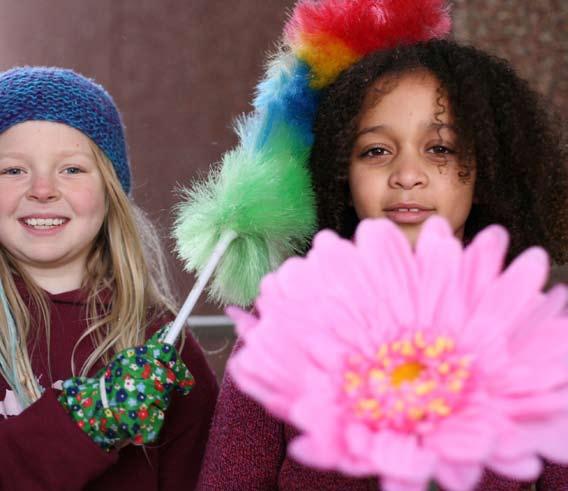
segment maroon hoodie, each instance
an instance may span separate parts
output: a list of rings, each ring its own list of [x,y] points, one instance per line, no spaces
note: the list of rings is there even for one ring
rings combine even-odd
[[[57,391],[50,388],[52,383],[71,377],[71,354],[77,341],[86,328],[85,313],[85,293],[79,290],[54,295],[48,294],[51,310],[50,357],[43,328],[38,330],[38,339],[30,348],[33,369],[45,391],[42,397],[19,415],[0,420],[0,489],[19,491],[70,491],[87,490],[122,491],[189,490],[194,489],[203,455],[218,388],[215,378],[195,340],[188,335],[181,355],[197,382],[188,397],[174,395],[158,443],[145,447],[126,446],[122,450],[108,453],[99,448],[72,420],[57,401]],[[93,345],[88,338],[79,344],[75,352],[75,365],[79,368],[93,349]],[[8,387],[4,379],[0,376],[0,400],[4,399]],[[27,301],[27,293],[22,285],[18,285],[23,298]],[[158,323],[148,330],[152,333],[164,323]]]
[[[270,491],[275,490],[296,491],[379,491],[377,478],[361,479],[349,478],[336,473],[318,471],[303,466],[288,457],[286,451],[288,443],[298,432],[274,419],[259,405],[240,391],[227,373],[221,388],[198,488],[204,491]],[[568,468],[547,464],[544,472],[537,484],[515,482],[502,479],[487,472],[476,491],[527,491],[535,489],[541,491],[568,491]]]

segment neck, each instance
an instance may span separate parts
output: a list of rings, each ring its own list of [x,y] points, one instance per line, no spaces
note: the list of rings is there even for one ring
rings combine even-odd
[[[22,265],[26,272],[40,288],[52,294],[56,294],[65,292],[75,290],[81,287],[85,272],[84,264],[78,264],[73,267],[41,269],[28,265]]]

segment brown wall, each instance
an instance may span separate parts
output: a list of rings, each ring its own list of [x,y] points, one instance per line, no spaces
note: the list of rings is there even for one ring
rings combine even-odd
[[[157,222],[166,237],[171,223],[170,207],[176,202],[173,189],[207,170],[236,140],[229,126],[236,116],[248,110],[254,86],[261,74],[266,52],[272,49],[280,33],[287,11],[295,2],[288,0],[0,0],[0,69],[23,64],[56,65],[70,67],[98,80],[112,93],[123,114],[127,129],[135,185],[134,198]],[[457,0],[454,5],[455,35],[461,41],[470,42],[511,60],[521,73],[565,114],[568,110],[568,2],[564,0]],[[221,348],[233,340],[229,331],[210,330],[200,338],[208,350]],[[172,273],[182,298],[193,282],[172,256]],[[220,375],[228,348],[210,356]],[[216,307],[201,303],[196,313],[215,313]]]
[[[545,95],[563,115],[568,113],[568,2],[564,0],[455,0],[454,30],[457,39],[471,44],[509,60],[522,76],[530,81],[533,88]]]

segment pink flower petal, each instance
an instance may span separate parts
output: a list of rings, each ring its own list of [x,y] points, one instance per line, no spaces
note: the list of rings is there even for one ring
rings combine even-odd
[[[288,444],[288,454],[300,463],[322,470],[330,470],[336,466],[339,455],[335,445],[325,445],[322,447],[319,442],[307,436],[298,436]]]
[[[430,328],[435,329],[445,334],[452,331],[463,324],[465,312],[464,305],[465,295],[461,295],[459,277],[462,255],[462,245],[453,235],[446,221],[436,217],[431,217],[424,225],[417,243],[415,256],[419,274],[418,285],[420,295],[417,296],[418,306],[417,322],[422,328]],[[447,301],[447,291],[453,291],[452,303]]]
[[[536,365],[520,364],[511,364],[508,369],[501,373],[501,377],[492,380],[490,386],[492,391],[503,394],[514,395],[522,395],[529,394],[536,391],[542,393],[549,390],[562,387],[568,383],[568,357],[564,360],[558,361],[554,359]]]
[[[248,366],[251,370],[256,372],[262,367],[261,372],[265,372],[267,377],[276,378],[285,382],[289,382],[296,378],[295,373],[298,369],[298,366],[282,362],[290,360],[290,356],[288,351],[285,346],[295,345],[297,349],[293,358],[298,363],[305,361],[305,356],[299,344],[295,342],[291,335],[283,330],[278,331],[267,326],[261,321],[258,329],[246,336],[244,347],[234,357],[244,359],[242,366]]]
[[[472,358],[475,362],[478,374],[484,377],[488,383],[488,387],[492,387],[491,383],[498,380],[505,371],[507,371],[511,363],[511,356],[508,349],[507,337],[503,333],[499,334],[489,332],[494,325],[493,319],[483,318],[477,318],[475,322],[468,323],[464,331],[472,333],[477,332],[477,338],[467,335],[467,339],[460,339],[460,345],[464,351],[470,353],[475,353]],[[484,343],[482,348],[479,346],[486,337],[492,337],[492,343]]]
[[[495,280],[502,269],[507,250],[508,242],[508,235],[506,231],[503,227],[497,225],[493,225],[486,228],[480,232],[466,249],[463,256],[462,274],[460,280],[462,282],[464,290],[468,292],[466,301],[467,303],[469,312],[477,304],[488,286]]]
[[[339,422],[341,419],[344,411],[342,407],[335,404],[337,396],[333,386],[329,385],[329,380],[320,380],[326,378],[330,378],[324,373],[318,373],[313,368],[307,376],[306,386],[314,386],[319,379],[318,387],[321,389],[316,392],[306,393],[293,404],[289,417],[289,421],[298,429],[307,431],[311,428],[318,427],[318,433],[324,433],[323,429],[325,428],[326,438],[332,435],[339,435],[343,429]]]
[[[516,359],[520,361],[524,360],[534,366],[539,364],[540,360],[551,360],[557,358],[568,360],[568,317],[557,317],[559,318],[541,322],[534,322],[538,328],[538,332],[533,328],[533,332],[527,333],[523,340],[518,338],[514,340],[515,346],[511,346],[511,350],[515,352]],[[554,340],[553,344],[549,340]]]
[[[568,413],[561,417],[537,421],[523,422],[523,429],[527,432],[534,443],[536,451],[544,458],[552,462],[559,464],[568,464]]]
[[[492,459],[488,464],[488,467],[495,472],[505,477],[522,481],[527,481],[536,480],[542,469],[542,462],[538,457],[532,456],[523,456],[510,461],[496,458]]]
[[[321,282],[321,274],[316,274],[317,270],[313,261],[309,261],[308,258],[292,257],[284,262],[276,274],[268,275],[261,284],[261,292],[259,300],[263,300],[264,295],[270,295],[274,301],[275,296],[281,297],[281,301],[303,303],[316,300],[324,291],[320,288]]]
[[[474,317],[491,320],[492,335],[486,335],[491,331],[487,330],[485,336],[479,338],[479,333],[469,330],[463,333],[463,337],[469,341],[476,341],[480,352],[492,343],[494,338],[504,334],[509,335],[515,323],[519,321],[526,305],[534,295],[538,295],[547,277],[549,268],[548,257],[542,249],[534,247],[526,251],[516,259],[498,279],[486,290],[473,314]]]
[[[496,433],[490,422],[476,411],[464,411],[463,414],[453,416],[439,423],[435,432],[425,436],[423,445],[445,459],[458,462],[476,462],[483,461],[489,457],[495,444]]]
[[[278,384],[270,384],[265,377],[259,377],[258,373],[252,372],[241,367],[237,358],[232,358],[227,365],[228,372],[235,381],[238,388],[244,392],[250,397],[260,402],[271,412],[276,416],[280,418],[288,419],[291,406],[291,403],[297,395],[288,393],[278,389],[282,386]]]
[[[239,336],[242,336],[249,332],[250,330],[255,328],[258,323],[258,318],[255,316],[237,307],[230,306],[226,308],[226,313],[229,317],[235,323],[236,331]]]
[[[370,457],[379,472],[384,475],[404,481],[417,482],[417,483],[426,481],[432,476],[437,458],[433,452],[418,445],[415,435],[409,435],[401,434],[388,430],[384,430],[374,436],[372,446],[372,454]]]
[[[415,318],[414,298],[416,285],[414,262],[409,242],[401,231],[393,223],[386,219],[372,220],[363,220],[359,225],[355,237],[356,246],[364,262],[365,272],[370,279],[375,291],[375,303],[379,305],[389,313],[399,326],[411,325]]]
[[[266,350],[271,358],[278,358],[273,362],[279,364],[288,372],[293,372],[297,369],[302,371],[298,356],[302,356],[302,360],[307,360],[332,367],[343,360],[343,353],[352,349],[359,349],[357,345],[350,335],[350,329],[358,324],[349,317],[349,312],[342,308],[336,309],[331,306],[318,314],[308,307],[303,307],[298,310],[289,308],[286,302],[282,301],[282,297],[265,292],[262,298],[260,326],[251,336],[247,336],[249,347],[253,341],[258,336],[254,350]],[[359,329],[353,329],[364,337],[365,330]]]
[[[543,326],[553,319],[566,318],[566,309],[568,294],[567,288],[563,285],[557,285],[545,294],[535,296],[534,305],[527,313],[526,317],[519,322],[511,336],[510,343],[510,349],[522,357],[526,348],[532,346],[533,342],[538,342],[540,338],[547,339],[542,333]],[[525,355],[530,359],[532,358],[532,352]],[[551,346],[547,345],[545,352],[546,354]]]
[[[347,453],[349,460],[347,464],[341,466],[341,470],[345,472],[351,470],[351,474],[354,475],[353,470],[353,466],[356,462],[359,466],[355,469],[361,471],[361,475],[372,475],[375,471],[374,467],[369,457],[371,453],[372,438],[372,434],[366,425],[356,422],[347,422],[344,435]]]
[[[359,456],[367,456],[369,455],[372,442],[372,433],[365,424],[357,422],[351,422],[346,425],[345,433],[346,443],[351,454]]]
[[[563,413],[568,413],[568,387],[563,387],[553,392],[538,392],[525,395],[499,396],[494,399],[499,405],[502,411],[510,417],[522,419],[532,418],[530,419],[548,417],[554,414]]]
[[[316,284],[323,286],[323,294],[327,297],[334,299],[344,298],[345,295],[352,296],[353,288],[360,292],[357,302],[363,302],[363,306],[373,301],[368,278],[364,272],[363,261],[352,241],[341,239],[335,234],[329,231],[323,231],[315,236],[313,249],[307,254],[307,259],[318,272],[318,280]],[[304,280],[313,282],[313,278],[304,276]]]
[[[499,441],[491,460],[497,459],[501,461],[512,462],[538,454],[547,460],[562,464],[568,464],[568,413],[561,416],[552,416],[541,420],[533,419],[504,423]]]
[[[424,249],[424,242],[426,238],[437,237],[441,239],[445,239],[454,236],[452,229],[448,222],[440,216],[434,215],[424,223],[421,233],[416,245],[416,249]]]
[[[261,289],[261,296],[257,304],[262,315],[265,310],[274,312],[278,308],[278,316],[288,317],[288,324],[294,323],[293,317],[303,317],[308,332],[317,331],[314,324],[321,325],[324,330],[333,331],[329,334],[341,342],[364,352],[376,344],[372,341],[378,337],[385,338],[381,330],[392,325],[392,319],[385,319],[385,314],[379,311],[376,297],[360,264],[360,260],[352,243],[338,238],[334,233],[324,231],[317,236],[314,247],[307,259],[290,259],[282,266],[277,275],[271,275],[266,278]],[[299,316],[295,313],[284,313],[285,307],[291,301],[297,304]],[[377,318],[369,330],[369,317],[362,314],[377,309]],[[314,304],[320,305],[321,309],[317,316],[309,316]],[[352,297],[350,302],[340,302],[339,299]],[[355,291],[360,292],[356,297],[351,294]],[[325,311],[332,313],[325,319]],[[357,325],[366,328],[351,328]],[[325,348],[319,347],[319,350],[325,352]],[[330,358],[328,353],[324,358]]]
[[[481,465],[477,463],[463,463],[448,461],[442,461],[437,464],[435,475],[435,481],[447,491],[469,491],[473,489],[482,477],[483,469]]]
[[[505,420],[501,421],[499,438],[497,442],[498,443],[489,461],[491,462],[496,459],[502,460],[510,462],[520,458],[524,458],[528,455],[535,454],[535,446],[528,433],[523,429],[522,425],[517,424],[512,421]]]

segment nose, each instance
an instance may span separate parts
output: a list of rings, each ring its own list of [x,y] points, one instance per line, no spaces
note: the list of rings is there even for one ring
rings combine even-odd
[[[60,192],[57,185],[55,177],[47,175],[36,175],[32,177],[27,194],[28,199],[40,202],[47,202],[56,201],[60,196]]]
[[[428,176],[423,163],[418,155],[413,155],[399,154],[392,163],[393,167],[392,171],[389,177],[389,185],[393,188],[408,190],[418,187],[423,187],[427,185],[428,181]]]

